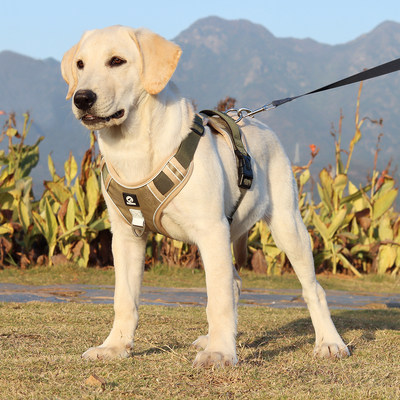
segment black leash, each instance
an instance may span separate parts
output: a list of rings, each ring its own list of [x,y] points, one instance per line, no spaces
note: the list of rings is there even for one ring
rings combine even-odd
[[[270,110],[293,100],[312,94],[328,90],[355,83],[385,75],[400,70],[400,58],[395,60],[394,60],[363,71],[315,90],[296,96],[275,100],[253,111],[246,108],[228,110],[227,113],[232,112],[236,112],[238,117],[237,122],[246,117],[252,116],[260,112]]]

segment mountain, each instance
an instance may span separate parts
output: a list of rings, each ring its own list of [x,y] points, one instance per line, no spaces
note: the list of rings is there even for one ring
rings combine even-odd
[[[183,54],[174,79],[185,95],[194,99],[199,109],[215,106],[218,100],[228,95],[236,99],[238,107],[257,108],[273,100],[299,95],[379,64],[400,57],[400,23],[384,22],[372,31],[346,44],[333,46],[319,43],[310,39],[276,38],[264,27],[245,20],[228,21],[215,17],[198,20],[174,39],[183,49]],[[343,143],[347,145],[354,133],[354,119],[358,90],[357,84],[302,98],[257,116],[277,132],[291,159],[296,162],[307,163],[309,156],[309,144],[316,144],[321,150],[315,162],[318,168],[334,162],[333,140],[330,134],[332,123],[337,131],[341,109],[344,116],[343,125]],[[361,99],[360,117],[368,116],[372,119],[383,119],[383,128],[367,122],[363,123],[363,140],[358,144],[352,163],[357,169],[359,178],[365,177],[366,171],[372,167],[371,157],[374,153],[378,135],[383,131],[379,161],[381,168],[392,158],[395,165],[400,142],[400,116],[397,112],[400,105],[400,72],[371,80],[364,83]]]
[[[273,100],[300,94],[310,91],[363,70],[400,57],[400,24],[393,22],[384,22],[373,30],[347,43],[333,46],[319,43],[311,39],[277,38],[264,27],[245,20],[228,21],[217,17],[209,17],[197,21],[174,39],[183,49],[182,57],[173,79],[184,94],[195,101],[198,110],[215,107],[219,100],[228,96],[235,97],[238,107],[257,108]],[[47,155],[51,150],[57,169],[61,168],[71,150],[79,160],[89,144],[89,136],[72,115],[70,104],[65,99],[67,88],[61,77],[59,62],[53,59],[37,60],[10,52],[0,52],[0,110],[16,112],[18,116],[28,110],[34,120],[31,138],[32,143],[38,135],[44,135],[45,139],[40,146],[41,156],[40,166],[35,170],[34,177],[37,182],[47,177]],[[284,105],[275,110],[262,113],[258,117],[269,125],[278,135],[291,159],[297,163],[307,163],[309,156],[309,145],[314,144],[321,148],[314,170],[334,162],[334,149],[330,132],[337,131],[341,109],[343,114],[343,144],[347,145],[354,133],[354,118],[358,89],[357,84],[305,97]],[[365,121],[363,125],[363,138],[358,145],[352,161],[356,177],[362,179],[372,167],[372,162],[378,135],[384,133],[380,143],[379,166],[384,167],[389,159],[393,157],[393,166],[397,164],[397,151],[400,147],[400,95],[400,72],[364,82],[361,100],[360,117],[367,116],[372,119],[383,119],[383,128]]]

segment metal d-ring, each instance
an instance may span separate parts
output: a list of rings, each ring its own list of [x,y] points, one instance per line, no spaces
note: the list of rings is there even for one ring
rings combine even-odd
[[[276,106],[273,102],[265,105],[257,109],[253,110],[246,108],[234,109],[230,109],[225,112],[225,113],[229,115],[229,113],[236,113],[237,117],[235,120],[236,123],[247,117],[253,117],[254,115],[263,111],[267,111],[276,108],[277,104]]]

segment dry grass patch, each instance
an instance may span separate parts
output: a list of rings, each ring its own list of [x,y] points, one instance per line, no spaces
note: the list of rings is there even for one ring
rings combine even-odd
[[[90,362],[80,359],[81,353],[91,346],[102,342],[108,333],[112,322],[112,307],[108,305],[32,303],[28,304],[2,303],[0,309],[0,399],[7,399],[229,399],[400,399],[400,334],[400,312],[396,310],[350,311],[337,311],[333,313],[337,327],[353,350],[353,356],[344,360],[329,360],[313,359],[312,354],[314,336],[307,311],[302,309],[279,310],[257,307],[240,307],[238,345],[239,364],[233,369],[199,370],[190,367],[196,351],[189,344],[207,329],[204,309],[195,307],[173,308],[143,305],[133,357],[126,360]]]

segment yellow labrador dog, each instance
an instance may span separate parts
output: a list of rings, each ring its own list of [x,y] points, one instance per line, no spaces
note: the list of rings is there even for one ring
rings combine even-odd
[[[238,261],[243,263],[248,231],[257,220],[263,219],[268,223],[276,243],[287,255],[302,285],[304,298],[307,303],[316,335],[315,355],[341,357],[349,355],[349,351],[339,335],[331,319],[324,291],[316,280],[309,237],[298,210],[296,189],[289,161],[277,137],[264,125],[252,118],[240,124],[252,163],[254,179],[251,189],[247,191],[230,225],[226,217],[234,208],[240,196],[237,180],[237,166],[231,150],[221,135],[212,134],[207,126],[194,155],[192,175],[182,190],[165,208],[162,218],[162,225],[172,238],[196,244],[200,251],[206,272],[208,333],[193,342],[200,349],[194,361],[194,366],[201,367],[235,365],[237,361],[235,340],[237,323],[237,306],[241,284],[232,261],[231,241]],[[61,66],[63,77],[69,86],[67,99],[72,98],[73,113],[89,130],[97,130],[100,150],[106,161],[123,182],[135,183],[147,180],[177,149],[190,130],[195,115],[191,102],[181,96],[171,80],[181,54],[179,46],[147,30],[115,26],[86,32],[78,43],[65,53]],[[105,194],[113,235],[112,248],[115,264],[114,324],[110,333],[101,346],[89,348],[82,356],[87,359],[106,359],[129,356],[132,350],[138,319],[138,310],[145,256],[146,234],[137,237],[106,194]]]

